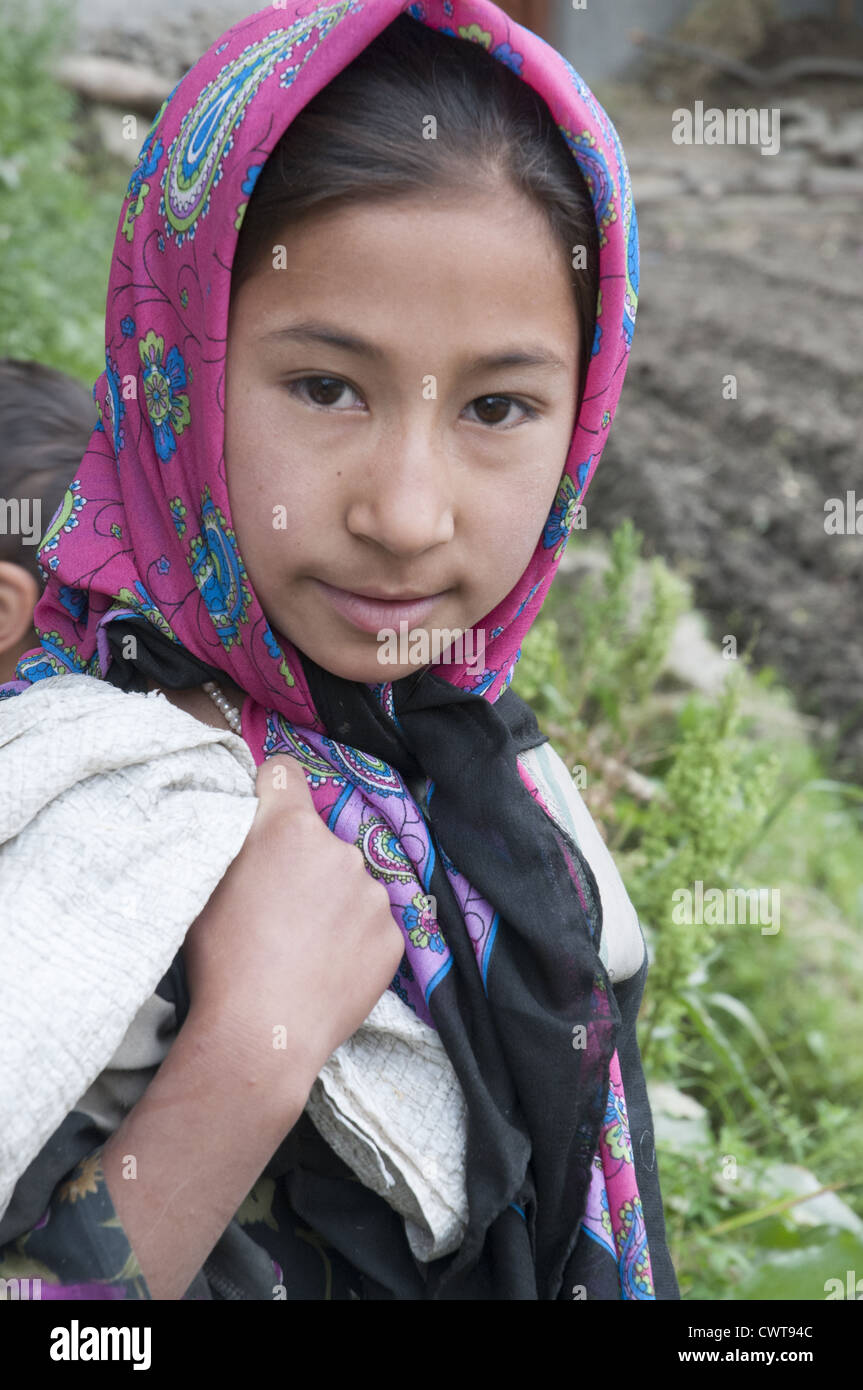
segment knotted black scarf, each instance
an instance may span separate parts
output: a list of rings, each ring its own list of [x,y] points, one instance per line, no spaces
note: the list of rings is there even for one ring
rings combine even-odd
[[[615,1262],[579,1235],[608,1089],[608,1070],[621,1017],[598,952],[602,927],[599,891],[591,868],[529,793],[517,771],[517,753],[546,741],[530,708],[510,689],[494,704],[422,670],[393,683],[395,722],[384,712],[369,687],[334,676],[302,654],[304,671],[319,717],[330,736],[394,766],[409,785],[430,778],[427,819],[437,853],[430,888],[453,964],[428,999],[431,1013],[466,1098],[467,1116],[466,1179],[469,1219],[460,1249],[415,1271],[419,1277],[394,1276],[390,1296],[456,1299],[554,1299],[568,1297],[567,1285],[582,1283],[589,1298],[620,1298]],[[412,1260],[404,1231],[382,1198],[354,1183],[342,1218],[351,1228],[341,1252],[367,1270],[407,1271]],[[142,620],[126,619],[108,625],[109,642],[117,658],[127,626],[139,636],[136,667],[173,688],[198,684],[209,671]],[[500,914],[484,982],[463,917],[442,864],[440,849]],[[333,1182],[294,1173],[288,1187],[294,1209],[336,1243]],[[107,677],[124,688],[141,688],[142,680],[115,660]],[[582,909],[576,877],[588,904]],[[395,1240],[403,1249],[380,1250]]]

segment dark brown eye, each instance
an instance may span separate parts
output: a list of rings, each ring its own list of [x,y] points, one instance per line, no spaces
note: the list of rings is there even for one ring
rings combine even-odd
[[[358,394],[344,380],[318,374],[297,379],[284,383],[285,389],[297,399],[322,409],[332,408],[339,401],[350,406],[350,396],[345,396],[348,392],[356,398]]]
[[[499,423],[506,419],[512,402],[509,397],[497,396],[485,396],[478,399],[473,403],[484,423],[494,424]],[[482,413],[488,408],[487,403],[492,403],[492,419]]]
[[[507,419],[510,409],[514,407],[522,413],[522,418],[530,420],[536,418],[539,412],[520,399],[510,395],[488,395],[474,399],[469,408],[475,409],[480,422],[491,426],[503,424]],[[506,428],[512,428],[520,423],[517,418],[507,423]],[[490,410],[493,418],[489,418],[484,412]]]
[[[305,379],[309,384],[309,394],[316,403],[323,406],[335,404],[346,388],[345,383],[339,379],[326,377],[314,377]]]

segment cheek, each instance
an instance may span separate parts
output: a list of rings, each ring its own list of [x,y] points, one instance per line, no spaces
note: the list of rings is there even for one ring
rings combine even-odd
[[[501,481],[500,485],[487,495],[483,514],[482,533],[486,539],[485,550],[493,553],[498,573],[505,571],[517,578],[527,565],[541,536],[556,496],[563,469],[562,465],[549,468],[526,470],[517,478]]]

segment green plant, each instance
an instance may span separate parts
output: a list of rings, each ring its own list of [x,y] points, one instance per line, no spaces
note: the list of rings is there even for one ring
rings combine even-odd
[[[628,524],[614,534],[602,573],[576,585],[562,573],[524,645],[514,688],[533,703],[542,725],[568,763],[587,767],[586,799],[608,840],[642,923],[652,958],[638,1034],[648,1080],[668,1082],[705,1106],[710,1128],[693,1153],[660,1144],[660,1170],[673,1254],[684,1298],[823,1297],[824,1272],[857,1237],[823,1223],[807,1229],[794,1213],[812,1201],[812,1193],[785,1201],[771,1186],[777,1161],[817,1168],[817,1183],[841,1192],[847,1211],[863,1214],[863,1197],[853,1157],[863,1147],[863,1114],[847,1100],[863,1090],[863,954],[859,949],[863,914],[863,791],[831,775],[828,750],[815,751],[793,718],[793,700],[770,670],[751,675],[749,657],[738,660],[722,690],[712,698],[682,694],[666,681],[663,668],[673,621],[686,605],[685,589],[658,559],[647,568],[637,560],[641,539]],[[765,935],[750,923],[674,921],[674,893],[698,881],[721,890],[769,884],[781,897],[781,930]],[[741,1187],[717,1182],[722,1160],[732,1153],[754,1181]]]
[[[111,160],[88,161],[76,144],[79,105],[50,75],[50,62],[71,40],[71,16],[59,4],[29,14],[3,0],[0,12],[3,34],[0,56],[0,337],[4,356],[33,359],[69,372],[89,384],[104,367],[104,312],[110,256],[124,187],[121,173]]]

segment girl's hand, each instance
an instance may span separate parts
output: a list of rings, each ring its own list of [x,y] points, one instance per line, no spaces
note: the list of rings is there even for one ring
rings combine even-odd
[[[258,808],[245,842],[186,936],[182,950],[192,1002],[188,1022],[194,1021],[202,1038],[213,1034],[221,1047],[227,1042],[244,1073],[267,1080],[284,1077],[283,1097],[293,1102],[304,1087],[304,1099],[325,1061],[363,1022],[393,978],[405,949],[403,933],[394,920],[385,888],[368,874],[361,851],[332,834],[314,808],[304,774],[293,758],[282,754],[266,759],[257,772]]]

